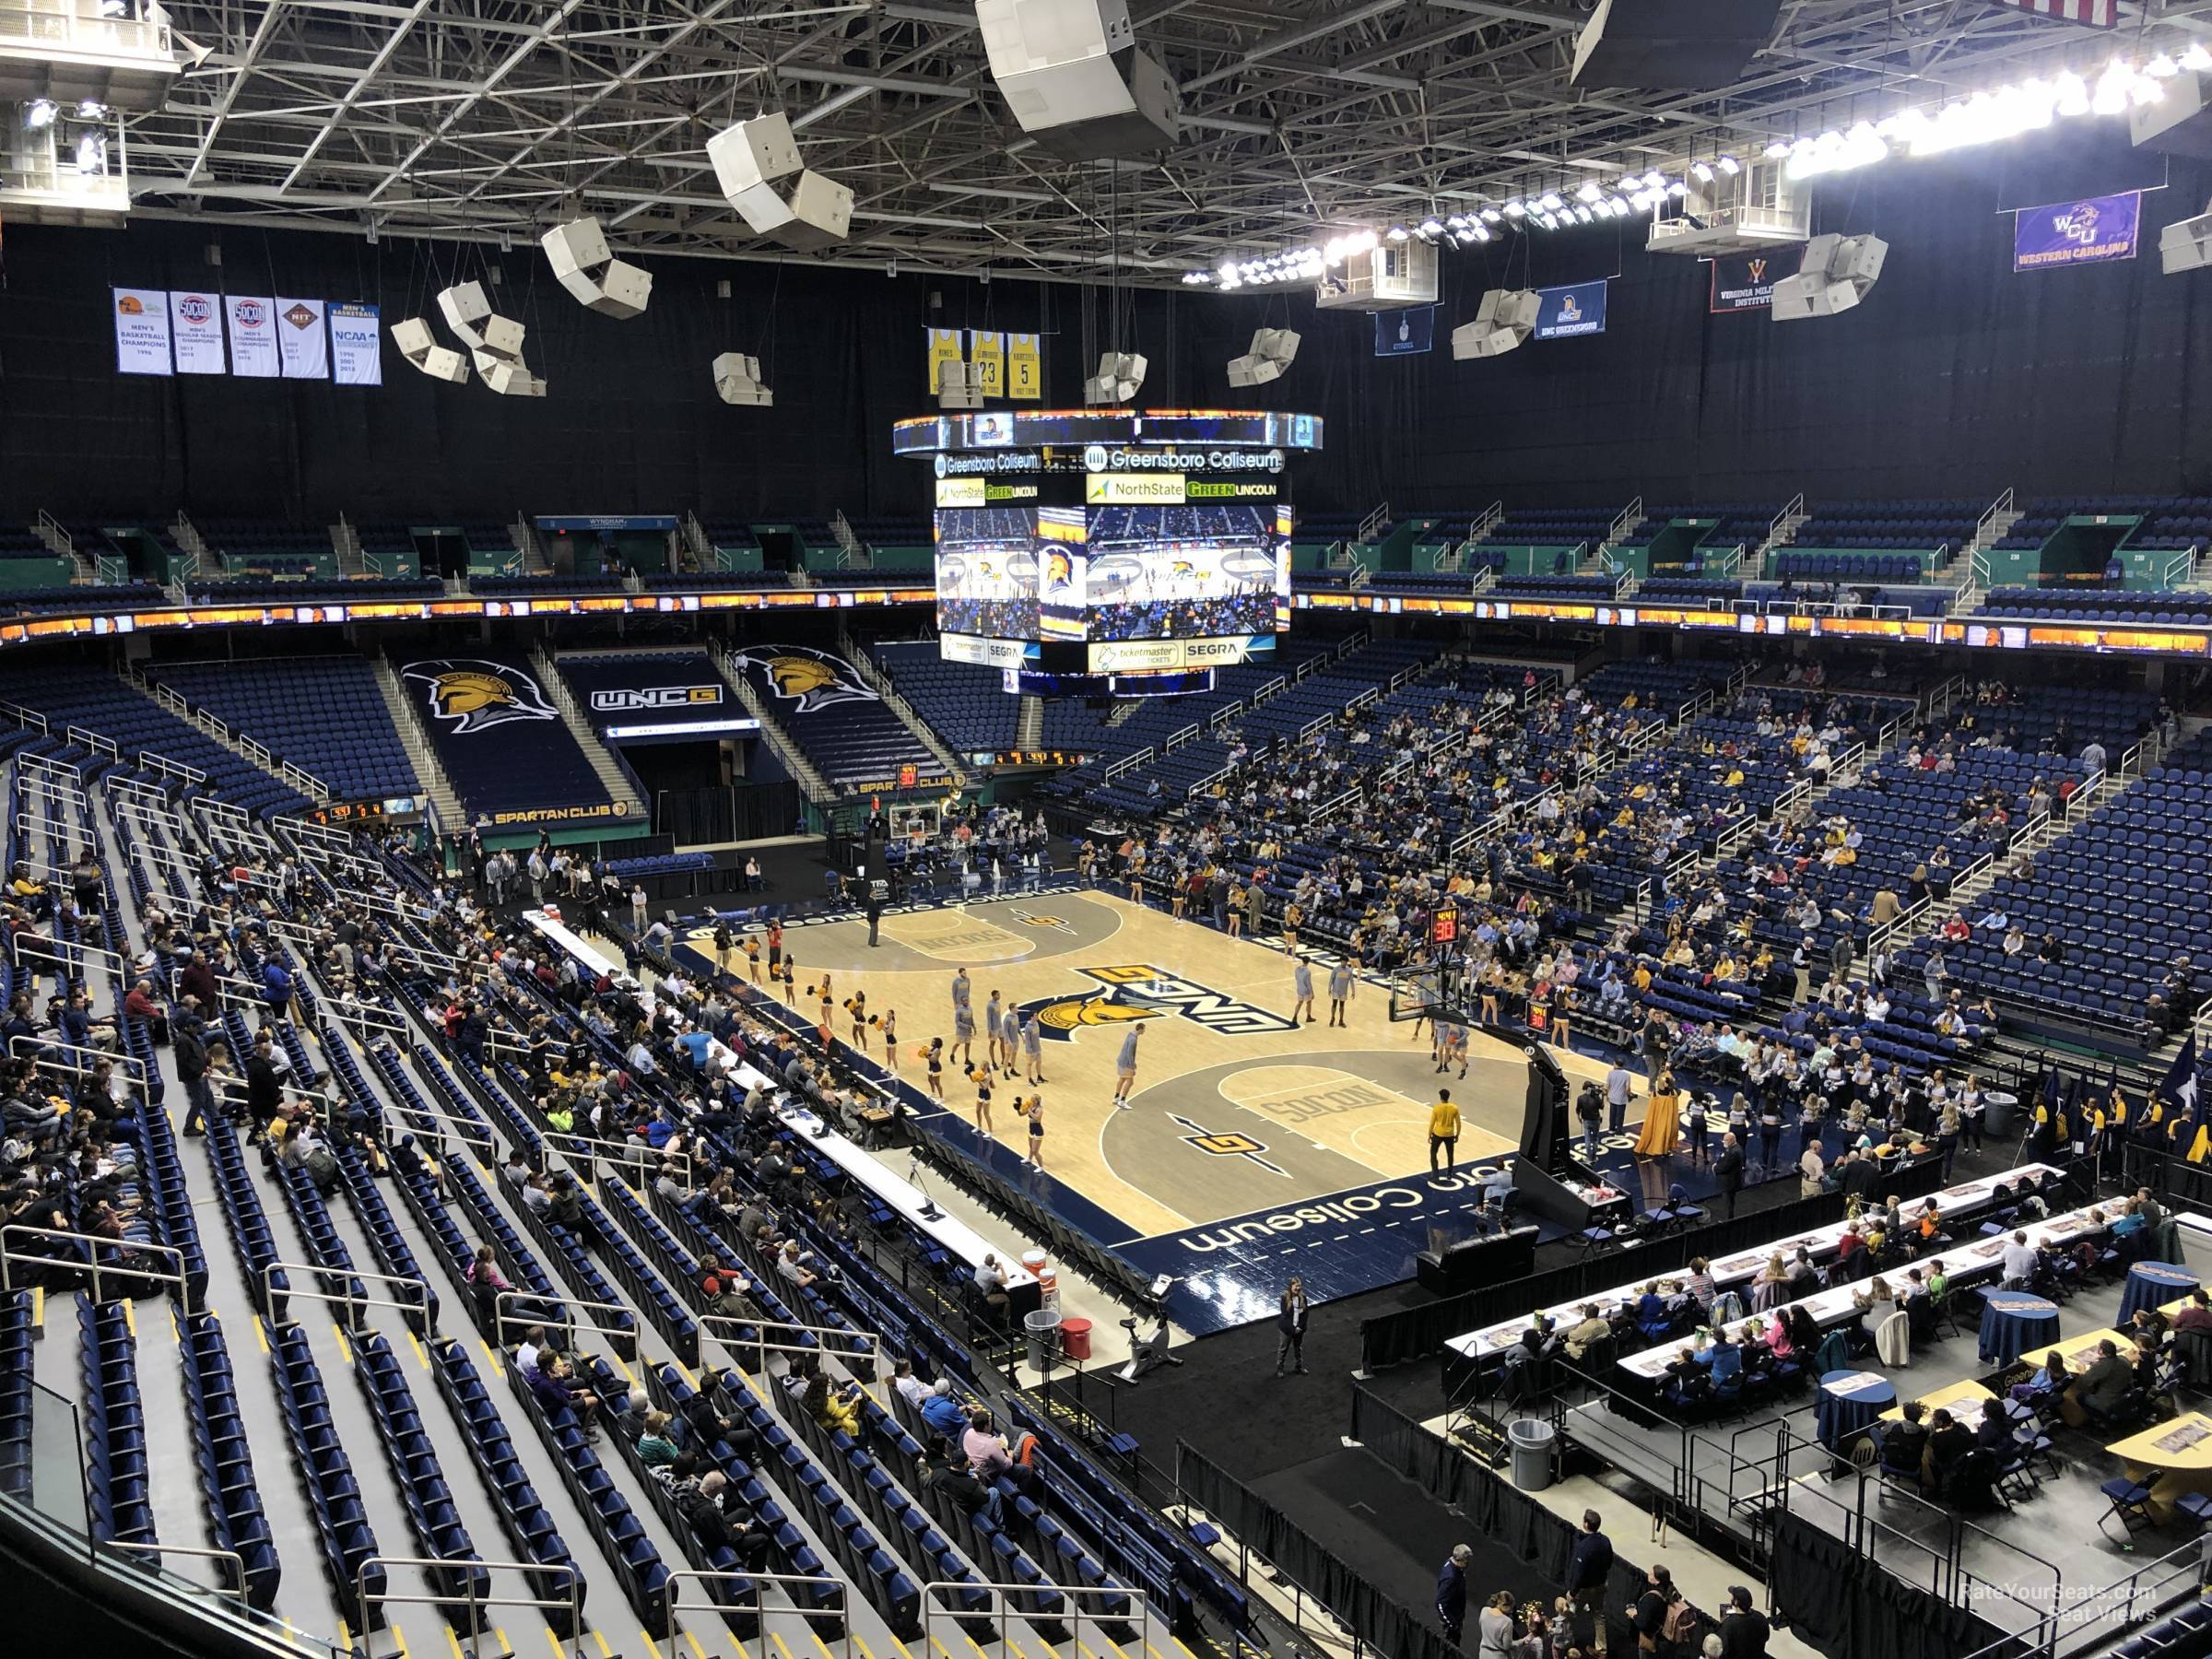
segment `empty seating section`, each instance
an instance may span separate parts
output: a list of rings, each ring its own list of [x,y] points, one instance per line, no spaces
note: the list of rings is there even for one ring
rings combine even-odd
[[[1500,575],[1488,591],[1491,596],[1584,601],[1605,600],[1614,596],[1619,582],[1612,575],[1539,574],[1535,575]]]
[[[138,1395],[134,1335],[122,1301],[96,1302],[81,1290],[76,1300],[80,1336],[80,1403],[89,1526],[94,1539],[129,1543],[151,1543],[155,1536],[150,1503],[148,1454],[143,1409]]]
[[[2086,589],[2006,588],[1994,590],[1981,596],[1973,608],[1979,614],[2028,622],[2075,619],[2125,625],[2212,627],[2212,592],[2194,591],[2159,592]]]
[[[2163,763],[2040,853],[2032,876],[2003,877],[1972,906],[1976,913],[2000,912],[2034,942],[2049,935],[2061,943],[2053,960],[2039,948],[2007,956],[2000,931],[1977,927],[1970,940],[1942,946],[1944,970],[1960,984],[2019,1009],[2074,1027],[2100,1028],[2124,1040],[2147,1035],[2147,1002],[2178,956],[2202,962],[2212,956],[2212,837],[2206,829],[2212,800],[2212,736],[2199,735],[2166,756]]]
[[[0,563],[19,559],[51,560],[56,556],[35,530],[28,526],[17,525],[0,525]]]
[[[333,574],[335,567],[335,548],[328,527],[246,519],[211,518],[198,521],[195,525],[207,547],[219,559],[222,569],[258,576]]]
[[[1873,554],[1909,553],[1916,556],[1909,561],[1917,574],[1921,554],[1933,554],[1936,563],[1971,542],[1989,501],[1970,498],[1886,501],[1827,501],[1811,504],[1806,520],[1799,524],[1791,541],[1796,548],[1853,550]]]
[[[957,753],[971,754],[1008,750],[1016,747],[1019,700],[1005,695],[1002,670],[944,660],[935,641],[878,644],[871,653],[899,693],[910,702],[924,721]]]
[[[116,744],[125,768],[136,764],[141,755],[150,753],[206,773],[206,793],[258,815],[301,810],[309,805],[306,797],[215,740],[197,726],[162,708],[113,676],[96,669],[49,665],[32,671],[19,667],[0,669],[0,698],[38,710],[55,726],[79,726]]]
[[[1503,546],[1570,546],[1585,543],[1594,545],[1606,538],[1623,509],[1618,505],[1609,507],[1569,507],[1517,508],[1507,511],[1484,536],[1484,542]]]
[[[2072,518],[2138,519],[2124,546],[2168,550],[2202,547],[2212,533],[2212,496],[2106,495],[2028,498],[2019,503],[2021,516],[1994,547],[2006,550],[2040,548]]]
[[[280,1583],[280,1563],[255,1480],[250,1441],[240,1408],[235,1376],[220,1324],[212,1312],[179,1315],[183,1385],[203,1498],[215,1546],[237,1552],[242,1563],[248,1604],[265,1612],[272,1606]]]
[[[449,1598],[453,1611],[466,1630],[465,1601],[490,1594],[490,1578],[459,1515],[405,1375],[385,1335],[374,1331],[359,1334],[352,1343],[353,1367],[401,1498],[419,1555],[439,1564],[427,1570],[438,1593]]]
[[[0,615],[136,609],[170,603],[169,596],[159,585],[139,581],[124,584],[75,583],[68,585],[0,591]]]
[[[340,800],[369,800],[418,794],[420,787],[369,662],[349,653],[222,663],[147,665],[147,677],[209,713],[324,783]]]
[[[303,1325],[290,1322],[269,1332],[272,1364],[282,1418],[316,1527],[324,1568],[336,1600],[355,1630],[377,1630],[385,1623],[382,1606],[374,1600],[387,1586],[378,1541],[368,1521],[358,1480],[332,1418],[328,1396]],[[364,1589],[371,1600],[365,1607],[359,1599]]]
[[[943,772],[930,749],[842,659],[824,654],[822,662],[838,677],[826,687],[816,683],[825,676],[814,658],[782,658],[763,648],[731,658],[731,667],[747,677],[767,711],[832,786],[850,788],[898,779],[901,767],[913,766],[921,776]],[[803,669],[785,667],[786,662],[806,664]]]
[[[34,1293],[29,1288],[0,1292],[0,1491],[19,1501],[29,1501],[32,1491],[33,1396],[32,1359]]]
[[[1808,582],[1860,584],[1912,583],[1920,582],[1926,569],[1917,554],[1841,553],[1783,549],[1773,555],[1773,574],[1785,582]]]
[[[1741,546],[1753,549],[1767,538],[1771,524],[1783,509],[1781,502],[1757,503],[1725,502],[1711,503],[1664,504],[1645,507],[1643,522],[1622,536],[1618,545],[1628,548],[1650,547],[1677,519],[1719,521],[1700,533],[1692,555],[1701,550],[1724,551]]]
[[[355,603],[390,601],[428,601],[444,596],[443,583],[431,579],[359,577],[263,582],[243,578],[210,582],[195,579],[186,584],[188,596],[196,602],[225,606],[267,601],[294,606],[324,601]]]
[[[1698,577],[1652,577],[1644,579],[1639,585],[1634,595],[1637,603],[1684,606],[1700,606],[1722,609],[1729,608],[1745,592],[1740,582]]]

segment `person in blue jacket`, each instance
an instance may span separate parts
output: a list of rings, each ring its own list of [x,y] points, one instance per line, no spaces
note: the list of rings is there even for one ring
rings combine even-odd
[[[1472,1557],[1471,1547],[1464,1544],[1454,1546],[1439,1572],[1436,1594],[1436,1609],[1444,1635],[1455,1646],[1460,1640],[1467,1601],[1465,1569]]]

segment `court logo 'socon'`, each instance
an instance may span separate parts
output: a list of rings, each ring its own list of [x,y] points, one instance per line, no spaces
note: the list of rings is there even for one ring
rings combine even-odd
[[[1106,993],[1041,998],[1021,1004],[1018,1010],[1025,1019],[1034,1013],[1043,1036],[1071,1041],[1077,1028],[1121,1023],[1171,1015],[1191,1020],[1221,1036],[1244,1036],[1297,1030],[1296,1023],[1265,1008],[1240,1001],[1150,964],[1082,968],[1079,971],[1108,987]]]

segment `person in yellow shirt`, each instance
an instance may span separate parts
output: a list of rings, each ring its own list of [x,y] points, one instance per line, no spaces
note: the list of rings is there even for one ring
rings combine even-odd
[[[1431,1174],[1437,1172],[1439,1153],[1441,1148],[1445,1172],[1451,1172],[1454,1166],[1455,1147],[1461,1123],[1459,1109],[1453,1101],[1448,1089],[1439,1090],[1438,1100],[1432,1107],[1429,1125],[1429,1151]]]

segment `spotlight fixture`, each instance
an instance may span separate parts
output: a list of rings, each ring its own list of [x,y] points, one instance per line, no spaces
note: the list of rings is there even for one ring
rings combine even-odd
[[[1735,176],[1741,171],[1741,164],[1736,158],[1729,154],[1724,154],[1717,159],[1715,166],[1722,174],[1727,176]]]
[[[1455,360],[1490,358],[1515,349],[1527,339],[1536,323],[1541,300],[1534,290],[1490,289],[1482,296],[1476,320],[1453,330],[1452,347]]]
[[[1539,199],[1538,204],[1547,214],[1557,215],[1564,209],[1565,204],[1562,198],[1553,192],[1547,191]]]
[[[559,285],[588,309],[620,320],[641,316],[648,306],[653,278],[647,271],[613,256],[597,218],[584,217],[559,224],[540,240]]]
[[[1403,242],[1408,240],[1409,233],[1405,227],[1393,225],[1386,233],[1386,240],[1394,242]]]
[[[1495,225],[1501,222],[1504,216],[1498,207],[1485,206],[1480,211],[1479,217],[1486,223]]]
[[[1846,237],[1831,233],[1812,238],[1806,245],[1799,272],[1774,284],[1771,310],[1775,322],[1827,316],[1857,305],[1880,277],[1888,245],[1874,235]]]
[[[39,97],[25,106],[23,121],[27,129],[34,132],[43,130],[51,126],[57,117],[58,108],[52,100]]]
[[[1763,151],[1764,157],[1769,159],[1779,159],[1788,157],[1791,147],[1787,141],[1776,140],[1766,146]]]
[[[1575,192],[1577,199],[1584,204],[1594,202],[1602,193],[1601,187],[1594,181],[1586,181]]]
[[[1700,160],[1692,163],[1689,175],[1700,183],[1712,182],[1714,177],[1714,171],[1711,164]]]
[[[1227,366],[1230,385],[1242,387],[1265,383],[1279,378],[1289,367],[1300,344],[1300,335],[1290,328],[1261,328],[1254,330],[1247,354],[1230,360]]]
[[[449,327],[470,347],[473,363],[487,387],[501,395],[545,396],[547,382],[529,372],[523,359],[524,324],[494,312],[480,283],[470,281],[451,286],[439,293],[440,309]]]
[[[1631,211],[1630,203],[1620,195],[1615,195],[1609,198],[1609,205],[1615,217],[1627,217]]]
[[[1518,198],[1506,202],[1503,210],[1505,215],[1515,219],[1523,218],[1529,210],[1526,205]]]
[[[86,99],[79,102],[76,113],[79,120],[94,121],[103,119],[108,113],[106,106],[94,99]]]
[[[1418,228],[1421,234],[1432,238],[1441,235],[1445,227],[1432,217],[1424,220]]]
[[[1576,206],[1573,210],[1574,215],[1579,222],[1586,224],[1593,221],[1594,216],[1591,208],[1585,205]]]
[[[772,406],[773,392],[760,382],[760,369],[757,357],[731,351],[721,354],[712,359],[712,371],[717,394],[726,405],[747,406]]]
[[[1559,222],[1553,213],[1547,211],[1540,215],[1537,221],[1543,229],[1548,231],[1557,230]]]
[[[1652,189],[1662,189],[1665,182],[1664,174],[1655,170],[1644,172],[1641,182],[1646,187]]]
[[[428,376],[457,384],[466,383],[470,371],[466,360],[455,349],[437,344],[428,322],[418,316],[395,322],[392,329],[392,341],[406,360]]]

